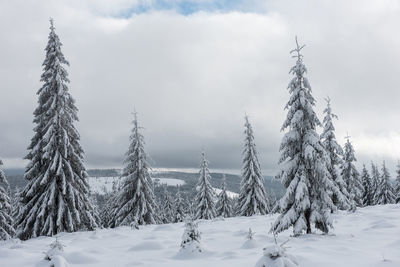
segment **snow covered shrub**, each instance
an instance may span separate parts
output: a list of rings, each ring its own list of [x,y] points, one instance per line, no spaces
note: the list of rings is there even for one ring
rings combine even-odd
[[[255,267],[295,267],[299,266],[295,257],[286,253],[286,248],[283,246],[287,241],[278,246],[278,244],[276,240],[276,236],[274,233],[274,244],[270,246],[263,248],[263,255],[260,260],[256,263]]]
[[[192,254],[201,253],[203,250],[201,246],[201,238],[200,233],[198,229],[198,225],[192,218],[188,218],[186,219],[185,230],[182,237],[182,239],[180,253],[188,254]]]
[[[50,248],[45,254],[45,260],[50,261],[50,267],[65,267],[69,265],[64,257],[64,249],[65,245],[63,245],[57,238],[54,242],[50,244]]]

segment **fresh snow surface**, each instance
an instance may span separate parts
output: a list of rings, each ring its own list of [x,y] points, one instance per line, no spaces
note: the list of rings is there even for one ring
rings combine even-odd
[[[224,220],[218,219],[214,221],[199,221],[199,228],[201,235],[201,244],[205,251],[198,255],[187,255],[183,257],[179,254],[181,239],[184,229],[184,223],[157,225],[141,226],[139,230],[134,230],[128,227],[122,227],[114,229],[101,229],[91,232],[63,233],[57,235],[59,239],[64,245],[64,256],[70,267],[76,266],[95,267],[144,266],[157,267],[161,266],[172,267],[213,267],[250,267],[254,266],[263,254],[263,247],[270,246],[274,243],[272,235],[267,233],[273,221],[277,215],[229,218]],[[329,235],[313,234],[300,236],[295,238],[291,237],[292,231],[288,230],[277,236],[279,244],[289,239],[286,252],[296,258],[301,267],[400,267],[400,205],[387,205],[357,209],[356,213],[340,212],[334,215],[334,223],[335,229]],[[54,237],[41,237],[22,242],[18,242],[14,240],[0,241],[0,267],[37,267],[48,266],[48,262],[43,261],[44,253],[55,239]],[[249,227],[254,231],[255,246],[250,248],[245,245]]]
[[[116,181],[118,182],[123,180],[118,176],[116,177],[89,177],[88,181],[90,186],[91,192],[100,194],[104,194],[111,191],[112,190],[113,182]],[[174,186],[181,185],[185,184],[185,181],[180,179],[170,178],[156,178],[158,177],[152,179],[154,181],[158,180],[160,184],[165,184],[169,186]]]
[[[185,181],[180,179],[171,178],[167,178],[155,177],[156,178],[152,178],[154,182],[158,181],[161,184],[165,184],[169,186],[180,186],[185,184]]]

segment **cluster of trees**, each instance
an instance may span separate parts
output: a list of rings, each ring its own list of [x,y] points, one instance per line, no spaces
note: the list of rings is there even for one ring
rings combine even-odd
[[[332,225],[331,213],[338,209],[354,211],[359,206],[394,203],[399,201],[400,169],[399,165],[396,191],[391,185],[389,172],[383,162],[381,175],[376,165],[372,163],[371,177],[364,166],[361,177],[355,166],[356,159],[353,147],[348,136],[343,150],[336,140],[333,120],[338,117],[332,113],[330,99],[326,99],[327,105],[324,111],[325,115],[322,124],[313,109],[315,105],[315,100],[312,95],[311,86],[305,75],[307,70],[303,62],[301,51],[305,46],[299,46],[296,38],[296,47],[291,53],[296,59],[296,63],[289,72],[295,76],[290,82],[288,88],[291,95],[286,107],[288,113],[281,129],[287,131],[282,140],[280,148],[281,154],[279,161],[282,167],[278,177],[286,188],[286,193],[279,202],[279,209],[281,213],[273,225],[271,231],[278,233],[293,226],[294,235],[298,235],[304,232],[311,233],[313,227],[327,233]],[[317,127],[323,127],[322,135],[317,134]]]
[[[64,67],[69,64],[61,51],[61,44],[51,19],[50,31],[41,79],[43,85],[38,92],[38,106],[34,112],[34,132],[26,159],[30,161],[23,176],[29,181],[25,188],[11,199],[4,173],[0,170],[0,238],[5,239],[15,236],[24,240],[42,235],[51,236],[61,232],[72,232],[80,230],[92,230],[99,226],[116,227],[124,225],[135,227],[146,224],[180,222],[188,215],[196,219],[212,219],[216,217],[249,216],[277,211],[281,213],[271,229],[275,234],[292,226],[295,235],[311,232],[312,226],[326,233],[332,225],[331,213],[338,209],[354,210],[358,206],[400,202],[400,163],[397,172],[397,187],[393,188],[388,170],[383,162],[380,173],[376,164],[371,163],[371,175],[364,166],[360,176],[354,164],[356,160],[353,147],[348,137],[343,150],[336,140],[333,119],[338,117],[332,113],[329,98],[324,113],[324,119],[322,124],[313,110],[315,103],[308,80],[305,76],[306,70],[300,50],[304,47],[298,47],[292,51],[297,59],[296,64],[290,71],[294,76],[289,85],[290,99],[286,106],[288,113],[281,130],[287,130],[280,146],[281,156],[279,161],[283,167],[278,176],[286,188],[286,193],[276,204],[266,195],[252,127],[246,115],[245,122],[242,179],[239,197],[233,200],[229,198],[224,179],[218,197],[210,182],[211,177],[205,153],[201,154],[200,172],[194,201],[185,200],[178,191],[174,199],[165,188],[162,199],[156,200],[143,136],[135,112],[129,146],[124,160],[123,183],[107,196],[107,202],[100,210],[91,198],[84,161],[84,152],[80,144],[80,136],[74,125],[78,118],[75,102],[68,90],[68,73]],[[315,129],[319,126],[323,126],[323,132],[320,136]]]

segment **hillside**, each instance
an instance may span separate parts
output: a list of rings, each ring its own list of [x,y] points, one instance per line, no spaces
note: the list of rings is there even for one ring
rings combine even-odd
[[[184,227],[183,223],[160,225],[141,226],[139,230],[133,230],[127,227],[122,227],[115,229],[102,229],[92,232],[62,233],[56,236],[65,246],[65,257],[71,266],[102,267],[118,266],[175,267],[184,267],[188,266],[197,267],[233,267],[254,266],[262,254],[262,247],[272,244],[273,237],[267,232],[276,215],[270,216],[241,217],[212,221],[200,221],[199,226],[205,251],[201,256],[184,258],[177,256]],[[334,216],[335,228],[330,235],[312,234],[294,238],[290,237],[292,231],[286,231],[278,237],[279,242],[290,240],[287,244],[289,253],[296,257],[300,265],[304,267],[334,267],[341,266],[364,267],[400,267],[400,205],[385,205],[358,209],[355,213],[340,212]],[[56,238],[44,237],[39,237],[21,243],[13,241],[0,242],[0,259],[2,267],[29,267],[33,266],[40,267],[49,266],[43,259],[43,252],[48,250],[50,244]],[[243,248],[249,226],[255,233],[254,248]]]

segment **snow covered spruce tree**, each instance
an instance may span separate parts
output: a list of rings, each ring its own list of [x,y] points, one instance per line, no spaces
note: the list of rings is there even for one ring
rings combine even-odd
[[[184,200],[181,195],[179,187],[175,197],[174,204],[174,222],[183,222],[183,221],[185,217],[185,211]]]
[[[221,191],[218,196],[218,200],[216,206],[217,212],[217,216],[220,216],[225,218],[233,216],[232,215],[232,209],[231,202],[229,198],[227,193],[226,182],[226,177],[224,173],[222,180],[221,189]]]
[[[202,152],[201,157],[201,161],[200,174],[198,182],[196,188],[197,192],[195,200],[195,219],[212,219],[216,217],[215,202],[215,193],[212,187],[210,182],[211,178],[208,166],[208,162],[206,159],[205,154],[206,153]]]
[[[6,179],[4,172],[0,169],[0,240],[6,240],[11,238],[15,235],[15,231],[13,227],[13,223],[12,210],[10,203],[11,201],[10,196],[7,190],[9,187],[9,185]],[[3,164],[1,160],[0,161],[0,167],[1,169],[2,163]]]
[[[374,192],[373,190],[371,178],[367,170],[364,164],[363,167],[361,175],[361,179],[363,187],[362,193],[363,191],[362,198],[362,206],[368,206],[373,205],[374,197]]]
[[[332,192],[332,200],[335,205],[341,209],[347,209],[349,205],[348,192],[346,188],[346,184],[340,174],[339,167],[342,163],[341,155],[343,157],[343,151],[340,145],[337,143],[335,133],[335,128],[333,124],[333,119],[338,119],[337,115],[333,114],[331,109],[330,98],[326,98],[327,106],[324,111],[325,116],[323,120],[323,132],[321,136],[322,143],[328,155],[328,157],[326,162],[328,171],[330,178],[333,182],[340,193]]]
[[[63,231],[72,232],[82,229],[93,230],[97,225],[98,220],[95,216],[89,200],[89,187],[87,181],[87,173],[83,162],[84,152],[80,144],[80,136],[73,123],[78,119],[75,101],[70,94],[67,85],[69,81],[67,72],[64,66],[69,64],[61,51],[61,43],[56,33],[51,19],[50,32],[46,49],[46,57],[43,64],[43,73],[41,77],[43,85],[37,93],[39,97],[38,106],[34,112],[35,133],[28,148],[29,152],[25,158],[29,160],[24,176],[28,183],[20,195],[21,203],[21,209],[16,221],[18,226],[16,235],[23,240],[42,235],[51,236]]]
[[[245,119],[245,147],[243,153],[243,157],[242,176],[240,192],[238,200],[237,215],[242,216],[251,216],[257,214],[263,215],[269,212],[269,205],[268,205],[263,183],[263,179],[256,149],[256,146],[254,142],[254,136],[252,127],[246,114]]]
[[[200,232],[198,229],[198,225],[192,218],[188,217],[186,220],[184,234],[183,232],[180,251],[179,253],[185,255],[197,254],[202,252],[203,250],[201,243],[201,237]]]
[[[396,198],[395,203],[400,203],[400,161],[398,161],[396,173],[397,174],[396,181],[396,185],[395,190]]]
[[[395,196],[393,190],[393,188],[390,181],[390,175],[387,168],[386,167],[385,162],[383,162],[381,171],[382,171],[380,182],[378,186],[378,192],[376,196],[377,198],[377,204],[382,205],[395,203]]]
[[[272,226],[271,232],[278,233],[293,226],[293,231],[295,236],[302,234],[304,232],[311,233],[313,225],[325,233],[329,231],[329,226],[332,226],[332,222],[330,212],[335,209],[329,193],[337,189],[328,177],[328,172],[326,166],[326,161],[327,155],[318,135],[316,131],[316,126],[320,126],[321,124],[314,111],[315,101],[311,93],[311,88],[307,78],[305,77],[306,69],[302,59],[301,50],[304,46],[299,46],[296,38],[296,48],[290,53],[296,53],[293,57],[297,58],[296,64],[289,72],[295,76],[289,84],[288,88],[291,95],[290,99],[286,106],[288,110],[287,117],[282,127],[282,131],[289,128],[288,132],[284,136],[280,146],[281,156],[278,162],[283,165],[278,177],[286,188],[286,192],[279,202],[281,214],[277,219]]]
[[[125,225],[131,225],[132,223],[136,223],[140,225],[156,223],[156,211],[157,207],[153,191],[153,183],[149,173],[150,168],[147,159],[147,155],[144,149],[144,137],[140,132],[140,128],[138,124],[137,113],[134,113],[133,127],[130,139],[130,144],[124,160],[125,167],[124,167],[122,175],[124,179],[120,192],[116,198],[117,205],[113,213],[113,221],[110,227],[115,227]]]
[[[341,167],[341,174],[343,179],[346,183],[347,191],[349,192],[350,210],[354,211],[356,208],[356,206],[362,206],[362,184],[360,180],[360,176],[354,164],[356,160],[354,153],[354,149],[350,141],[350,137],[346,135],[346,142],[344,148],[344,154],[343,161]]]
[[[380,182],[380,174],[377,166],[375,163],[371,162],[371,184],[373,197],[372,201],[372,205],[376,205],[378,201],[377,200],[378,191]]]

